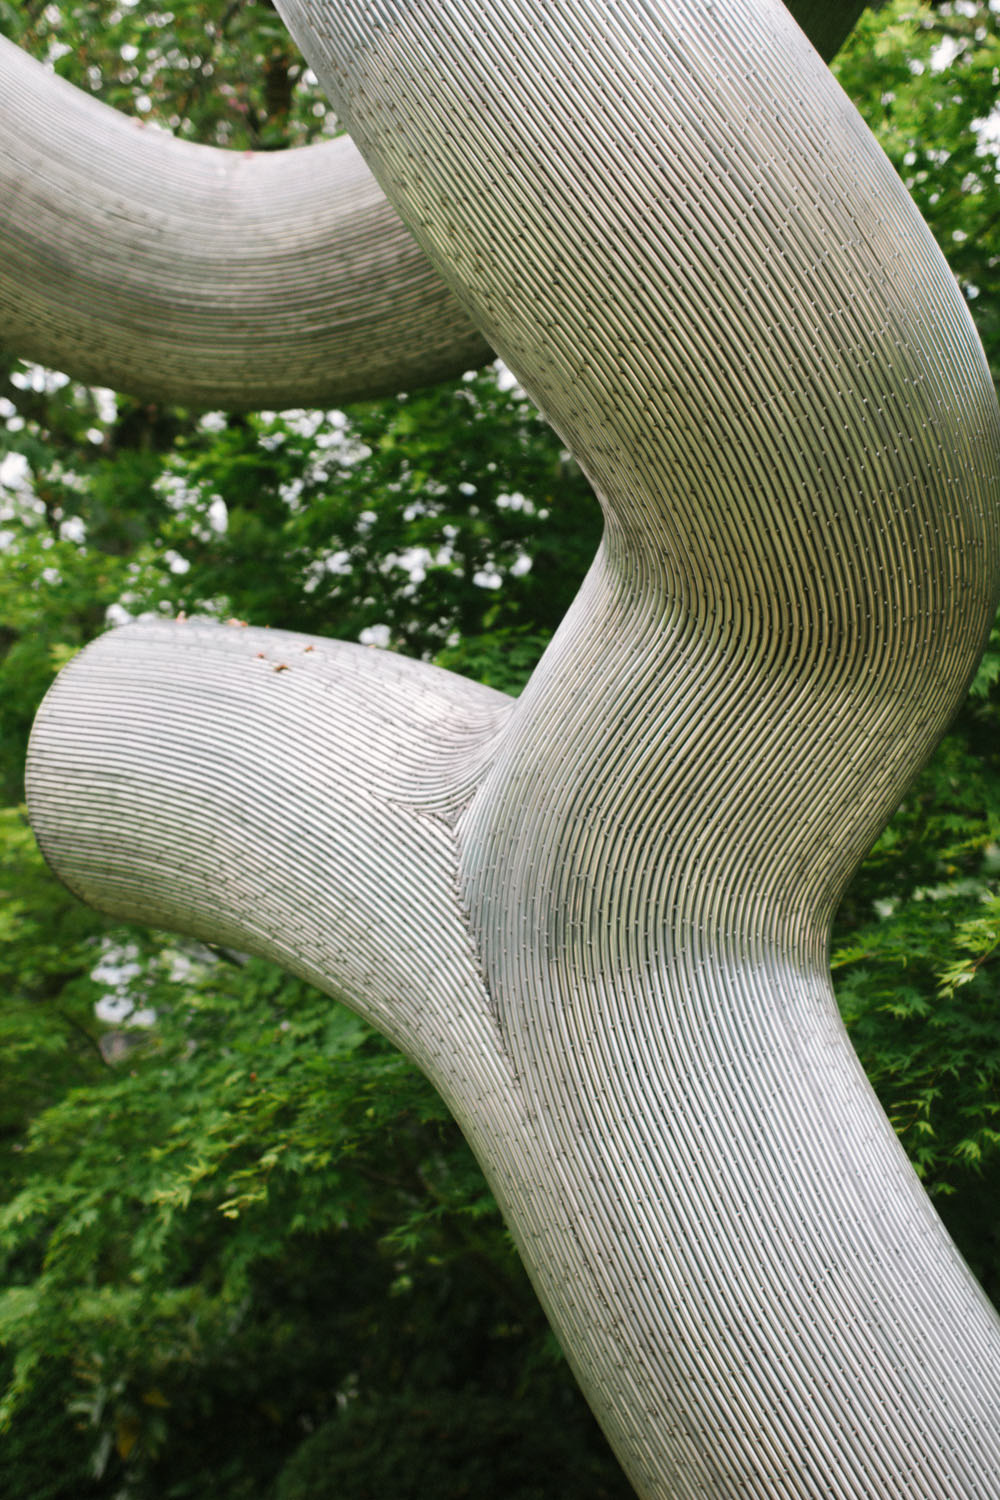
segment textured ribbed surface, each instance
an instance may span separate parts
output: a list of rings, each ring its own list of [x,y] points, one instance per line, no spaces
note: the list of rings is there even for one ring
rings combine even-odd
[[[396,392],[446,378],[493,357],[492,351],[426,261],[347,140],[304,151],[258,156],[191,146],[119,116],[56,77],[0,38],[0,346],[85,379],[156,400],[235,409],[330,403]],[[832,57],[861,10],[856,0],[794,0],[792,8],[824,54]]]
[[[454,811],[469,799],[484,758],[511,708],[504,696],[448,673],[385,652],[273,630],[141,622],[104,636],[72,663],[39,711],[28,770],[33,819],[46,855],[73,891],[102,909],[275,957],[291,970],[329,988],[332,979],[351,1003],[446,1081],[458,1034],[466,1029],[475,1056],[487,1008],[470,938],[454,895]],[[73,814],[61,815],[67,777],[72,786]]]
[[[396,391],[460,373],[493,355],[424,258],[347,138],[293,152],[251,155],[189,144],[119,115],[51,74],[0,37],[0,343],[17,353],[90,380],[158,400],[229,409],[321,404]]]
[[[59,872],[96,904],[268,952],[351,998],[429,1069],[476,1147],[580,1381],[641,1496],[957,1500],[1000,1495],[1000,1326],[942,1229],[864,1079],[837,1018],[825,963],[829,918],[842,885],[961,697],[994,610],[1000,420],[981,352],[952,278],[891,169],[805,39],[773,0],[302,0],[281,8],[370,163],[431,257],[590,472],[608,517],[605,544],[561,631],[516,706],[408,663],[249,632],[142,625],[103,639],[69,667],[46,702],[32,746],[31,798],[40,840]]]

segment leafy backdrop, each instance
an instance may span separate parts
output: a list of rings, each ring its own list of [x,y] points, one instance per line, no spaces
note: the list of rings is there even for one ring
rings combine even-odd
[[[26,825],[21,774],[32,714],[58,667],[107,624],[145,611],[217,615],[353,639],[426,657],[516,693],[565,609],[597,545],[598,510],[577,469],[503,369],[341,412],[192,413],[91,389],[0,353],[0,931],[0,1259],[0,1491],[14,1500],[306,1500],[397,1497],[611,1500],[629,1493],[573,1386],[473,1161],[434,1093],[399,1056],[346,1010],[261,962],[106,922],[78,904],[48,876]],[[1000,631],[996,631],[967,703],[854,882],[838,917],[831,959],[844,1019],[893,1123],[978,1277],[1000,1300],[1000,766]],[[106,101],[191,138],[247,150],[283,149],[337,128],[271,6],[246,0],[0,3],[0,30]],[[995,372],[1000,372],[999,26],[994,3],[893,1],[867,14],[836,68],[923,209],[963,286]]]

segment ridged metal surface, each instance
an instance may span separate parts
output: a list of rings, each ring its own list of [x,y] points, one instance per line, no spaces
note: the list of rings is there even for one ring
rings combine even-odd
[[[111,110],[55,76],[0,37],[0,346],[78,377],[154,399],[229,410],[330,403],[385,393],[455,375],[492,357],[493,353],[442,283],[387,202],[348,138],[287,153],[244,153],[194,145]]]
[[[387,394],[453,376],[493,357],[493,351],[426,261],[348,140],[275,157],[197,147],[117,114],[58,78],[0,36],[0,346],[75,376],[155,400],[231,410],[321,404]],[[860,10],[857,0],[794,0],[793,9],[825,56],[833,56]]]
[[[281,9],[374,171],[458,296],[545,410],[593,479],[607,518],[605,542],[579,597],[523,696],[514,706],[422,666],[274,633],[143,624],[101,639],[65,671],[39,715],[30,768],[33,816],[43,847],[62,877],[97,905],[271,954],[350,999],[421,1062],[449,1101],[484,1165],[573,1368],[641,1497],[995,1499],[1000,1492],[1000,1325],[945,1234],[866,1082],[837,1017],[825,961],[830,916],[845,881],[960,700],[995,609],[1000,420],[983,358],[957,288],[911,203],[858,117],[781,6],[768,0],[336,0],[301,0]]]
[[[71,889],[99,908],[271,956],[326,988],[332,984],[437,1074],[457,1044],[447,1017],[460,1014],[473,1037],[487,1008],[466,926],[450,893],[454,880],[453,810],[470,796],[492,741],[510,711],[510,700],[475,683],[390,653],[273,630],[149,622],[129,626],[100,638],[63,674],[38,713],[29,761],[31,813],[46,855]],[[435,1039],[418,1045],[425,1016]]]

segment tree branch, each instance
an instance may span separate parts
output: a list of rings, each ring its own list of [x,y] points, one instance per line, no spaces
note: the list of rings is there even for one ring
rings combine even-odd
[[[836,55],[866,8],[869,0],[785,0],[788,9],[822,57],[828,62]]]

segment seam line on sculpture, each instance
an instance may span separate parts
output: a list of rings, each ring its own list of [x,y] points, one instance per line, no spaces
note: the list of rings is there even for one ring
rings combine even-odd
[[[517,1075],[515,1062],[503,1023],[499,1003],[493,993],[480,948],[474,934],[471,914],[462,897],[460,878],[460,849],[457,834],[457,817],[455,823],[436,812],[416,807],[411,803],[398,799],[384,799],[384,804],[411,816],[417,823],[429,823],[438,834],[445,834],[451,858],[451,877],[449,881],[449,891],[465,942],[466,952],[478,983],[486,1017],[491,1022],[499,1054],[510,1069],[513,1080]]]

